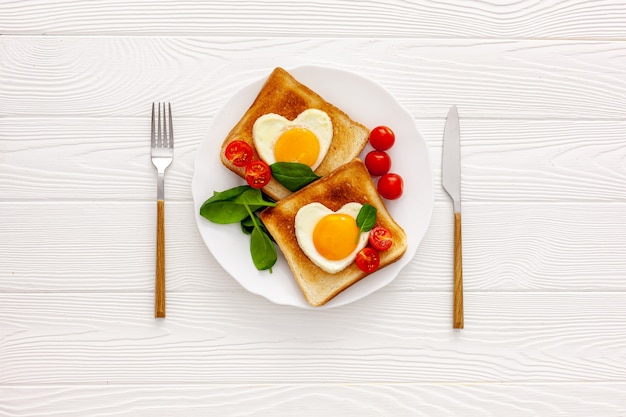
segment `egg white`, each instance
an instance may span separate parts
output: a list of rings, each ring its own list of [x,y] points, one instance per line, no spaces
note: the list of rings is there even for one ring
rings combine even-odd
[[[292,122],[280,115],[272,113],[265,114],[257,119],[254,123],[252,133],[254,145],[260,158],[270,165],[276,162],[274,154],[274,149],[277,141],[281,134],[290,129],[295,128],[305,128],[311,131],[318,139],[320,146],[320,151],[317,160],[311,168],[315,170],[321,163],[329,149],[332,139],[333,131],[332,122],[327,113],[317,109],[308,109],[300,113]]]
[[[332,274],[341,271],[351,264],[355,260],[357,253],[367,245],[369,237],[369,232],[364,232],[359,235],[359,240],[356,249],[348,256],[340,260],[329,260],[322,256],[317,250],[313,241],[313,231],[318,222],[327,215],[334,213],[342,213],[350,215],[356,219],[361,208],[362,204],[354,202],[348,203],[335,212],[318,202],[314,202],[300,208],[295,217],[295,232],[298,243],[301,249],[313,263],[325,271]]]

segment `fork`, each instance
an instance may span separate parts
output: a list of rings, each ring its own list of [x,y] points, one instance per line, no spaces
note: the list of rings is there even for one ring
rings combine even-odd
[[[161,103],[157,103],[157,111],[153,102],[152,107],[151,134],[151,160],[157,171],[157,230],[156,263],[155,304],[155,318],[164,318],[166,314],[165,301],[165,245],[164,222],[164,178],[165,170],[169,167],[173,160],[174,154],[174,140],[171,107],[170,103]],[[161,112],[161,108],[163,108],[163,118]],[[155,118],[157,124],[155,127]]]

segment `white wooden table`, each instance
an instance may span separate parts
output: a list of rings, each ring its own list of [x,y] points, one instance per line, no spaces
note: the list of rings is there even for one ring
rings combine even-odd
[[[617,1],[330,1],[55,1],[4,1],[0,10],[0,416],[569,416],[626,416],[626,1]],[[223,271],[202,243],[194,219],[190,187],[195,152],[215,114],[236,90],[278,66],[290,67],[311,63],[357,72],[381,84],[409,110],[429,147],[435,185],[435,211],[427,234],[410,264],[391,285],[356,303],[330,310],[312,311],[275,305],[246,291]],[[156,176],[148,154],[150,104],[158,100],[170,100],[175,110],[176,156],[166,178],[168,318],[153,319]],[[458,104],[462,119],[464,228],[465,330],[451,328],[452,208],[440,185],[442,134],[448,106]]]

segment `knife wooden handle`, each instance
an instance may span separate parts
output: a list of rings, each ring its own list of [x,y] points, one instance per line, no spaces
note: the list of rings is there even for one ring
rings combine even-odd
[[[461,220],[461,213],[454,213],[455,217],[454,224],[454,272],[453,305],[453,328],[463,329],[464,325],[463,292],[462,263],[462,243]]]
[[[163,318],[166,316],[165,301],[165,245],[164,222],[164,200],[157,200],[157,234],[156,257],[156,271],[155,294],[155,318]]]

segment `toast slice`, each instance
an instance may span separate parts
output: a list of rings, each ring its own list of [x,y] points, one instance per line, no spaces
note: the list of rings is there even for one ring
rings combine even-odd
[[[289,120],[293,120],[303,111],[310,108],[318,109],[327,113],[331,120],[333,127],[333,135],[330,147],[325,157],[315,171],[317,175],[323,176],[358,156],[367,143],[370,130],[363,125],[351,119],[347,114],[324,99],[311,89],[299,82],[285,70],[281,68],[275,68],[266,81],[251,106],[229,133],[223,142],[220,154],[222,163],[229,169],[245,179],[245,168],[236,167],[224,156],[224,152],[229,143],[235,140],[243,140],[253,147],[252,131],[255,121],[264,114],[273,113],[283,116]],[[272,179],[262,190],[275,200],[279,200],[292,193],[276,181]],[[259,157],[255,150],[255,158]]]
[[[277,203],[275,207],[268,208],[260,213],[260,218],[277,243],[306,299],[313,306],[322,306],[346,288],[367,276],[354,262],[343,270],[334,274],[326,272],[313,263],[299,247],[294,228],[296,214],[301,207],[313,202],[319,202],[335,212],[348,202],[369,203],[377,209],[377,224],[385,227],[392,233],[393,241],[392,246],[386,251],[380,252],[380,269],[400,259],[407,249],[407,238],[405,233],[388,212],[363,162],[357,158],[340,167],[334,171]]]

